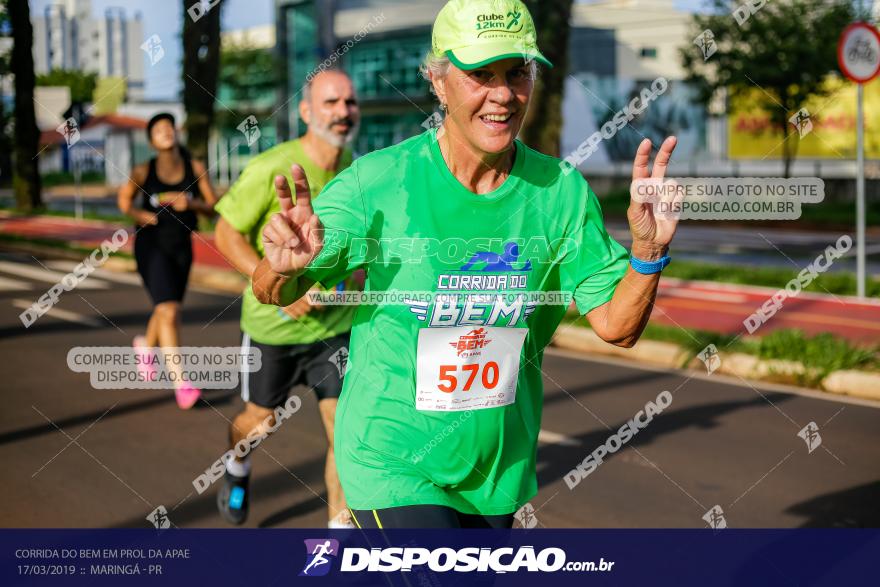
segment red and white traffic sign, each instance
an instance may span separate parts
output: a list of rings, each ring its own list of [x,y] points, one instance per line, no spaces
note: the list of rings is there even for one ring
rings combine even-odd
[[[857,83],[856,148],[856,243],[857,293],[859,297],[865,298],[866,265],[865,261],[866,253],[865,241],[866,225],[864,150],[864,84],[870,81],[880,73],[880,34],[875,27],[865,22],[857,22],[851,24],[844,29],[838,44],[838,60],[841,70],[848,78]]]
[[[880,34],[875,27],[865,22],[855,22],[845,28],[840,38],[838,46],[838,60],[841,71],[850,79],[861,84],[868,82],[880,73]]]

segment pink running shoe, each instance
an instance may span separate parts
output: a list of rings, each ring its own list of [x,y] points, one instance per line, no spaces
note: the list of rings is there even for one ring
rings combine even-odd
[[[138,335],[133,340],[132,345],[135,350],[137,361],[137,365],[138,371],[142,378],[147,381],[155,381],[156,377],[156,363],[155,354],[152,349],[146,345],[146,340],[144,336]]]
[[[179,407],[184,410],[189,409],[197,402],[201,395],[201,391],[187,382],[185,382],[177,387],[175,391],[176,399]]]

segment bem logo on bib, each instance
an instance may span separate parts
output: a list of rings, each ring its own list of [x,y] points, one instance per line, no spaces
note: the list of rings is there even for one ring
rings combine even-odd
[[[449,345],[456,349],[459,357],[464,353],[471,351],[477,351],[486,347],[491,341],[491,339],[486,339],[486,328],[480,328],[471,331],[464,335],[459,336],[458,342],[449,342]],[[467,353],[470,355],[480,354],[477,352]]]

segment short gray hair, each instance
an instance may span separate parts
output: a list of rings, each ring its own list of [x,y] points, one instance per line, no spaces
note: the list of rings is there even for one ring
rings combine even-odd
[[[445,55],[437,56],[432,53],[434,52],[429,52],[424,59],[419,68],[422,77],[430,83],[433,78],[440,78],[445,77],[448,73],[451,62],[449,58]],[[433,93],[433,84],[430,89]]]
[[[435,78],[441,78],[446,76],[452,63],[447,55],[437,56],[430,50],[420,65],[419,70],[423,78],[430,82]],[[530,70],[530,76],[533,80],[537,79],[538,70],[537,63],[534,59],[526,60]],[[433,85],[431,85],[431,92],[434,93]]]

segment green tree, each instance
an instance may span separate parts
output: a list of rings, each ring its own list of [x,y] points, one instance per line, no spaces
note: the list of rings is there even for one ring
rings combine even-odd
[[[41,185],[38,167],[38,152],[40,132],[37,126],[34,105],[34,91],[35,81],[33,57],[32,53],[33,33],[27,0],[8,0],[7,8],[14,40],[11,55],[11,72],[14,76],[15,99],[14,104],[14,152],[13,185],[17,206],[21,209],[28,211],[41,206]]]
[[[262,123],[268,123],[268,119],[276,109],[276,92],[281,76],[281,66],[270,48],[257,48],[247,45],[223,46],[221,53],[221,63],[219,77],[219,98],[228,109],[222,108],[217,111],[216,116],[218,126],[229,132],[237,132],[236,128],[246,116],[253,115]]]
[[[11,134],[11,115],[6,106],[6,97],[4,93],[5,82],[11,74],[11,52],[8,47],[12,42],[12,33],[11,24],[6,6],[7,0],[0,0],[0,185],[11,185],[12,160],[11,155],[12,147]]]
[[[98,73],[90,73],[74,70],[53,69],[49,73],[38,75],[36,81],[36,86],[61,86],[70,88],[71,94],[71,102],[75,104],[83,104],[92,101],[94,91],[96,87],[98,77]]]
[[[572,8],[572,0],[524,0],[535,22],[538,43],[540,51],[555,67],[544,68],[536,83],[527,119],[521,132],[521,138],[528,145],[543,153],[559,157],[562,122],[562,104],[564,80],[568,73],[569,22]]]
[[[708,107],[725,89],[729,93],[725,107],[728,111],[733,100],[747,96],[755,100],[755,104],[769,113],[774,128],[781,130],[783,136],[782,149],[785,177],[789,177],[791,164],[796,155],[799,138],[788,118],[801,109],[808,97],[828,95],[824,83],[829,74],[837,70],[836,48],[841,31],[854,19],[852,5],[847,1],[807,0],[787,0],[783,2],[769,2],[745,19],[743,10],[733,12],[742,5],[740,1],[711,0],[709,8],[713,14],[698,14],[693,17],[691,37],[696,38],[708,30],[714,38],[707,46],[716,51],[705,58],[701,47],[691,43],[681,49],[682,62],[687,74],[686,80],[698,88],[698,100]]]
[[[216,0],[204,6],[199,0],[183,0],[183,7],[183,103],[186,113],[185,127],[187,135],[187,146],[194,157],[204,159],[207,155],[209,138],[215,115],[214,106],[217,92],[220,57],[220,18],[223,0]]]

